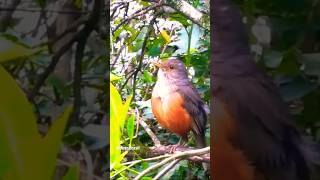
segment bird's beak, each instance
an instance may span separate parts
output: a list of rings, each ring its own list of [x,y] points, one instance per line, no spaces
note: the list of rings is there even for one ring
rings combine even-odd
[[[156,61],[152,61],[150,62],[159,68],[163,67],[162,66],[162,64],[160,62]]]

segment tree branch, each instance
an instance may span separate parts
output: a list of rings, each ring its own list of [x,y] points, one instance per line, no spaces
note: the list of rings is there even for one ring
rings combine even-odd
[[[180,159],[176,159],[172,161],[169,165],[165,167],[152,179],[157,180],[159,179],[169,171],[178,163],[182,160]]]
[[[73,121],[71,121],[77,125],[82,125],[79,121],[80,110],[81,104],[81,83],[82,71],[81,73],[82,61],[84,52],[87,39],[90,34],[94,29],[99,20],[102,8],[102,1],[100,0],[95,0],[94,5],[91,16],[90,17],[84,28],[80,31],[81,36],[79,37],[77,47],[75,61],[74,81],[73,84],[74,102]]]
[[[42,74],[40,74],[38,79],[35,85],[29,94],[28,97],[28,98],[31,102],[37,94],[41,87],[44,83],[48,76],[52,73],[56,66],[59,61],[60,57],[69,49],[78,38],[80,33],[78,31],[72,38],[72,39],[62,46],[53,56],[49,65]]]
[[[145,130],[154,143],[154,144],[156,147],[161,146],[161,144],[159,140],[149,127],[140,116],[139,113],[138,109],[137,111],[136,109],[136,117],[138,121],[138,122]]]
[[[176,1],[171,0],[167,0],[163,9],[165,13],[175,13],[175,11],[179,12],[187,18],[191,20],[193,22],[201,27],[206,28],[204,29],[209,29],[209,27],[204,26],[209,23],[206,22],[209,22],[209,17],[208,15],[201,12],[197,9],[184,0],[174,0]]]
[[[49,44],[49,45],[53,45],[54,44],[61,39],[67,35],[67,34],[72,32],[76,30],[80,25],[85,23],[86,22],[88,18],[87,16],[84,16],[79,18],[71,24],[66,30],[56,36],[57,37],[53,39],[46,42],[40,43],[33,46],[31,47],[34,48],[41,47],[41,46]]]
[[[165,146],[151,147],[146,153],[147,157],[160,156],[166,154],[172,153],[172,145],[168,145],[170,146]],[[210,161],[210,154],[204,154],[206,155],[198,156],[191,156],[187,158],[189,160],[193,162],[200,162],[209,163]],[[176,152],[185,152],[194,150],[198,150],[197,149],[183,146],[180,146],[176,147]]]
[[[138,74],[141,70],[143,63],[144,55],[146,51],[147,40],[151,34],[153,27],[154,22],[155,24],[156,18],[163,12],[161,11],[162,12],[157,12],[154,16],[150,22],[146,35],[145,35],[141,50],[141,53],[139,57],[138,62],[139,63],[137,68],[133,75],[133,92],[133,96],[132,98],[134,101],[135,97],[136,81],[137,76]]]
[[[143,171],[137,176],[133,179],[135,180],[138,180],[148,173],[172,161],[181,158],[179,159],[183,159],[189,156],[193,156],[196,155],[196,156],[205,154],[210,152],[210,147],[206,147],[206,148],[194,150],[187,151],[174,154],[171,156],[165,159],[160,162],[153,165],[149,167]]]
[[[117,29],[121,27],[124,23],[144,14],[149,11],[158,8],[156,7],[160,7],[164,5],[162,4],[154,4],[156,5],[149,6],[136,11],[137,12],[134,12],[132,16],[128,17],[128,18],[123,20],[112,30],[112,34],[114,34]]]

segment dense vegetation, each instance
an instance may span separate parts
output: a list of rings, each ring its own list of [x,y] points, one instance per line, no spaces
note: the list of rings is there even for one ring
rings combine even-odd
[[[100,179],[106,179],[108,167],[107,161],[108,157],[107,114],[109,107],[106,80],[108,74],[106,45],[107,37],[107,25],[105,20],[107,5],[102,0],[88,1],[53,1],[41,0],[33,1],[14,0],[0,2],[0,76],[2,85],[0,89],[0,142],[1,146],[0,179],[16,180],[23,179]]]
[[[164,9],[158,3],[141,1],[134,1],[130,2],[122,1],[111,1],[111,50],[110,69],[112,74],[111,79],[111,89],[110,93],[111,103],[111,134],[116,136],[111,136],[110,152],[111,174],[112,179],[119,179],[133,178],[157,164],[168,156],[161,159],[149,160],[145,160],[138,163],[135,160],[145,159],[149,148],[153,148],[156,144],[150,135],[146,132],[146,127],[151,130],[163,145],[175,144],[179,141],[179,137],[160,127],[153,116],[151,109],[150,99],[153,87],[156,81],[157,69],[150,61],[159,59],[164,60],[170,57],[175,56],[182,60],[187,67],[191,80],[201,95],[202,99],[208,104],[209,100],[209,86],[210,82],[209,77],[209,38],[208,21],[199,25],[192,21],[183,13],[171,8],[176,6],[171,4]],[[184,178],[188,176],[197,176],[202,179],[205,175],[201,165],[182,160],[170,171],[162,178]],[[202,11],[208,13],[208,7],[203,1],[197,0],[192,0],[187,2],[192,7]],[[161,172],[164,168],[160,168],[149,172],[144,178],[148,179],[152,177],[160,176]],[[124,116],[119,117],[118,113],[123,114],[128,114],[127,121]],[[116,148],[120,146],[123,147],[129,147],[127,150]],[[208,126],[206,135],[208,139],[210,130]],[[194,142],[191,140],[189,146],[194,147]],[[122,100],[126,100],[126,105],[121,105]],[[162,167],[170,166],[170,162]],[[180,9],[179,5],[175,5]],[[116,132],[120,130],[120,134]]]

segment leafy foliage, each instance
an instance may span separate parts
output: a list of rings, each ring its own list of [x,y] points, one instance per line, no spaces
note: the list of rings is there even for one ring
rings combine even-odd
[[[0,131],[1,137],[0,141],[2,145],[2,151],[1,156],[3,156],[4,161],[2,161],[0,172],[1,172],[0,176],[6,179],[49,179],[53,174],[55,165],[56,157],[59,151],[61,140],[65,126],[71,111],[71,108],[67,109],[64,115],[54,123],[50,130],[44,138],[41,138],[37,128],[36,121],[32,108],[25,98],[24,94],[4,68],[0,66],[0,74],[1,82],[5,84],[0,93],[1,98],[0,111],[1,116]],[[40,171],[40,172],[35,175],[31,169],[35,168]],[[39,155],[34,158],[33,154]]]
[[[2,8],[0,15],[0,77],[2,85],[0,92],[1,99],[0,106],[0,138],[1,146],[0,179],[66,179],[84,179],[91,175],[94,179],[106,176],[109,166],[107,162],[107,148],[109,144],[107,116],[109,111],[108,86],[105,79],[109,73],[106,64],[107,52],[105,46],[106,39],[104,35],[105,24],[96,24],[91,15],[96,1],[54,1],[38,0],[36,1],[7,1],[1,4]],[[77,34],[83,31],[83,25],[88,29],[94,29],[89,25],[101,28],[92,31],[86,38],[83,32],[80,39]],[[84,49],[81,53],[77,44],[83,43]],[[61,66],[62,59],[67,60],[66,66]],[[101,17],[101,12],[96,10],[97,18]],[[76,66],[75,59],[80,63]],[[74,163],[79,165],[74,167]]]
[[[157,68],[150,64],[150,60],[161,59],[165,59],[173,56],[177,56],[184,62],[188,69],[190,78],[201,95],[208,105],[209,99],[209,74],[208,70],[209,60],[209,31],[206,30],[194,24],[190,20],[180,13],[165,13],[157,16],[154,24],[150,24],[159,10],[156,8],[141,14],[138,13],[155,4],[142,1],[134,1],[129,3],[124,1],[112,1],[111,6],[111,30],[112,34],[111,43],[111,78],[115,75],[119,77],[113,84],[121,95],[122,100],[128,99],[133,95],[128,118],[124,126],[127,127],[127,132],[121,131],[121,138],[123,146],[132,147],[128,154],[120,159],[119,163],[122,164],[122,168],[117,169],[113,172],[111,177],[121,179],[132,178],[142,171],[154,164],[154,162],[142,162],[130,167],[123,165],[125,162],[143,158],[144,148],[152,146],[153,142],[143,127],[137,125],[139,117],[146,122],[153,132],[155,132],[162,144],[176,144],[179,138],[173,134],[161,128],[157,123],[152,114],[150,100],[153,87],[156,81]],[[165,178],[185,178],[191,173],[195,176],[203,171],[201,166],[181,161],[170,173],[166,174]],[[188,2],[196,8],[209,10],[204,5],[204,1],[195,0]],[[154,171],[144,176],[145,180],[156,175],[158,171]],[[113,86],[110,92],[116,92]],[[119,95],[115,95],[115,99],[119,99]],[[195,145],[190,141],[190,147]],[[148,29],[152,29],[148,36]],[[135,14],[137,18],[131,19]],[[133,127],[139,127],[133,131]],[[121,113],[127,114],[125,110]],[[199,177],[204,178],[200,174]]]
[[[285,101],[287,101],[293,116],[301,128],[319,140],[319,124],[320,120],[317,112],[319,108],[319,66],[320,60],[318,54],[319,49],[317,47],[319,43],[319,4],[317,1],[302,1],[298,0],[292,1],[271,1],[252,0],[248,1],[237,1],[246,16],[248,28],[252,33],[250,38],[253,52],[259,65],[267,71],[272,76],[279,87]]]

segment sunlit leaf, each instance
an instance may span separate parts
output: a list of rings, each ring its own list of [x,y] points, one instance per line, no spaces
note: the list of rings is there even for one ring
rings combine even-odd
[[[160,32],[162,36],[166,41],[166,43],[170,43],[171,42],[171,38],[169,34],[168,34],[166,30],[161,30]]]
[[[121,77],[117,76],[112,73],[110,73],[110,81],[115,81],[121,79]]]
[[[122,105],[121,102],[121,98],[115,87],[110,83],[110,135],[111,133],[110,140],[110,169],[111,171],[118,162],[117,160],[118,160],[121,153],[121,150],[119,149],[120,145],[120,137],[119,112],[120,112],[119,107],[120,109]]]
[[[120,122],[120,126],[122,133],[123,131],[123,130],[125,122],[128,112],[130,104],[132,99],[132,95],[130,95],[127,99],[125,103],[122,108],[123,108],[122,110]]]
[[[145,83],[146,82],[151,83],[155,82],[155,78],[154,77],[149,71],[145,70],[143,73]]]
[[[130,147],[131,145],[134,134],[134,131],[135,117],[136,116],[132,115],[128,118],[127,123],[127,132],[130,142]]]

